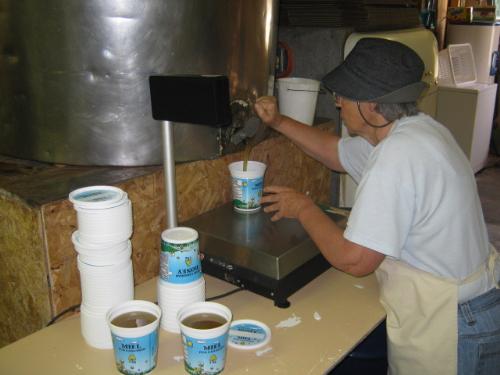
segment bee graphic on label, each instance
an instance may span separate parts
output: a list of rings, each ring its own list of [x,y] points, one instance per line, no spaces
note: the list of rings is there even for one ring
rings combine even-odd
[[[186,266],[188,266],[188,267],[192,265],[192,257],[187,257],[186,256],[185,261]]]
[[[117,361],[117,367],[118,371],[123,372],[125,368],[125,365],[123,360],[120,360],[119,364]]]
[[[192,347],[193,346],[193,342],[191,341],[187,341],[186,345],[189,347]]]

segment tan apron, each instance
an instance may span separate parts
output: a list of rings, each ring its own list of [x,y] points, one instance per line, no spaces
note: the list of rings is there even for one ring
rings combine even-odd
[[[380,288],[380,300],[387,313],[388,358],[390,375],[457,375],[457,354],[458,332],[457,323],[458,289],[459,285],[475,281],[481,276],[486,269],[493,273],[497,252],[493,247],[488,261],[471,275],[462,281],[452,279],[442,278],[415,268],[403,262],[387,258],[383,261],[376,273]]]

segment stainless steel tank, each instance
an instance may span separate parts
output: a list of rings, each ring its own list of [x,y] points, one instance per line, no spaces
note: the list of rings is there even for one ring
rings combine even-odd
[[[161,125],[151,117],[148,77],[152,74],[223,74],[229,76],[233,103],[244,103],[242,107],[232,106],[237,112],[258,96],[272,92],[276,43],[278,0],[137,0],[0,0],[0,153],[18,158],[66,164],[127,166],[161,164]],[[192,160],[215,157],[223,152],[226,142],[240,123],[222,131],[193,124],[176,124],[174,131],[176,160]]]

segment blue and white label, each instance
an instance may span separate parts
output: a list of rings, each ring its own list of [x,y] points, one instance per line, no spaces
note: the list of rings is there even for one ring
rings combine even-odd
[[[89,191],[84,191],[75,195],[73,200],[84,202],[102,202],[115,200],[119,200],[122,196],[118,192],[110,190],[91,190]]]
[[[149,334],[138,338],[127,338],[112,334],[113,344],[117,369],[123,374],[144,374],[151,371],[156,367],[158,346],[158,329]]]
[[[245,179],[232,177],[233,206],[238,209],[247,210],[254,210],[260,208],[260,203],[262,195],[263,185],[263,177],[258,178],[254,179]]]
[[[227,333],[218,337],[210,339],[198,339],[182,334],[182,338],[184,346],[184,355],[185,369],[189,374],[196,375],[202,374],[205,375],[213,375],[221,373],[223,371],[225,362],[228,334]]]
[[[192,241],[187,243],[179,244],[168,242],[161,240],[160,265],[160,278],[165,281],[176,284],[186,284],[197,280],[202,276],[201,265],[199,254],[199,245],[198,240]]]
[[[264,328],[259,326],[255,324],[247,323],[243,323],[231,327],[229,335],[230,334],[229,338],[230,342],[238,346],[255,346],[267,340],[268,334]]]

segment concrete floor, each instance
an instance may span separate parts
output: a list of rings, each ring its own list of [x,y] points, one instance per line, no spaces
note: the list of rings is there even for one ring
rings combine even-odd
[[[488,231],[491,243],[500,251],[500,156],[495,156],[491,155],[488,160],[488,162],[484,168],[476,174],[476,178],[479,194]]]

